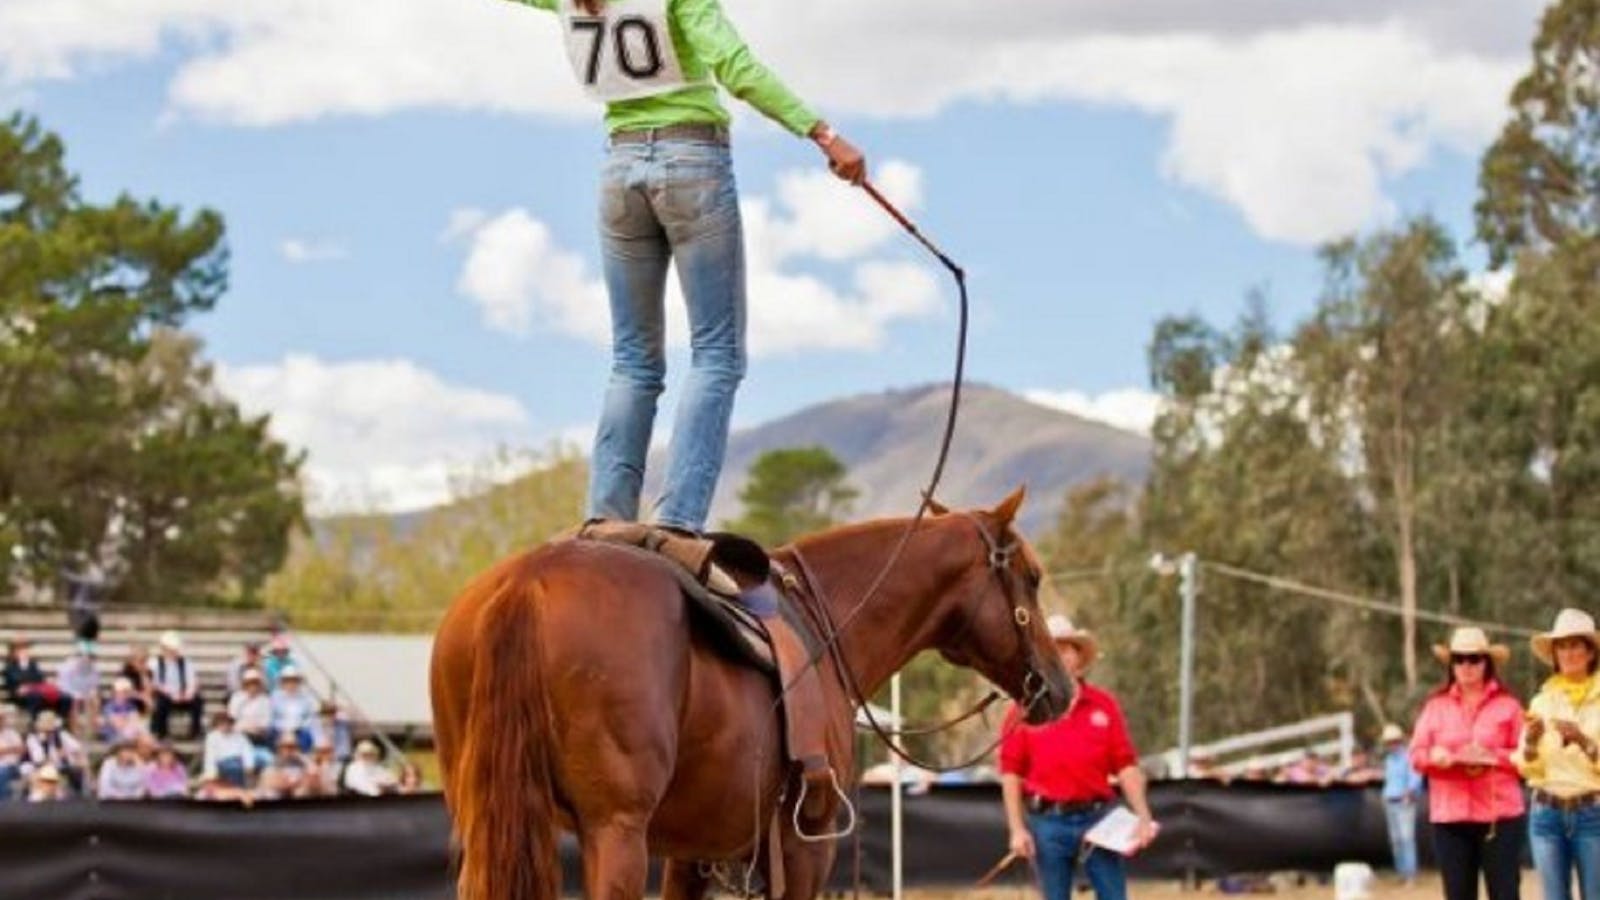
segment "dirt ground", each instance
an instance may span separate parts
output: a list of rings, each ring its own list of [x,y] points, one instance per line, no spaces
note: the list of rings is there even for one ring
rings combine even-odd
[[[1271,894],[1252,894],[1230,895],[1219,893],[1212,883],[1204,883],[1198,891],[1186,892],[1179,883],[1143,881],[1131,883],[1129,893],[1132,900],[1190,900],[1201,897],[1214,898],[1235,896],[1248,900],[1252,897],[1271,897],[1289,900],[1333,900],[1335,893],[1331,884],[1281,889]],[[1436,876],[1425,876],[1412,886],[1406,887],[1381,873],[1372,887],[1371,900],[1443,900],[1443,891]],[[1017,887],[1009,887],[978,891],[906,891],[906,900],[1039,900],[1037,892]],[[1523,898],[1536,898],[1541,895],[1537,877],[1531,870],[1524,873],[1522,892]],[[1085,892],[1074,895],[1076,900],[1093,900],[1093,894]]]

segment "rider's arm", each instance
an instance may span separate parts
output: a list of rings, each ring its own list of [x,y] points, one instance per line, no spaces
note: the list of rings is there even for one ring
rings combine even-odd
[[[797,136],[807,136],[820,118],[812,111],[757,59],[725,16],[718,0],[671,0],[672,9],[683,38],[724,88]]]

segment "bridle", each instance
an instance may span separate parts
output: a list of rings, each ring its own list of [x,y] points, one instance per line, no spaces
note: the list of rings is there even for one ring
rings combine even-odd
[[[780,562],[775,564],[784,587],[800,609],[804,610],[823,641],[823,649],[832,659],[839,682],[850,700],[863,713],[870,731],[894,754],[911,765],[940,773],[969,767],[984,758],[1006,737],[1007,729],[975,755],[959,763],[947,765],[916,758],[901,747],[894,737],[937,734],[980,714],[1006,695],[992,689],[968,711],[935,726],[918,729],[889,729],[879,722],[842,650],[841,639],[859,607],[843,623],[835,623],[823,585],[797,546],[784,551],[793,561],[796,571],[791,573]],[[1038,649],[1028,637],[1034,614],[1012,568],[1012,560],[1021,547],[1020,540],[1007,528],[1003,533],[1004,543],[995,537],[978,517],[966,511],[958,514],[972,522],[985,547],[985,575],[998,579],[1019,646],[1030,655],[1019,702],[1025,716],[1043,699],[1048,689]],[[990,586],[987,578],[982,578],[958,607],[970,609],[972,599]],[[970,628],[971,615],[964,617],[963,633]],[[809,665],[820,663],[820,653]],[[783,684],[780,696],[791,686]],[[972,577],[964,574],[962,582]]]

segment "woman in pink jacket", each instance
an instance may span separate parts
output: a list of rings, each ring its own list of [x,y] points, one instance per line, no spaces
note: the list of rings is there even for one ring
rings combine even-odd
[[[1436,860],[1441,872],[1446,900],[1477,900],[1480,871],[1487,886],[1489,900],[1515,900],[1519,897],[1520,853],[1524,843],[1524,796],[1512,755],[1519,745],[1523,713],[1521,702],[1499,681],[1496,670],[1510,658],[1507,646],[1491,643],[1481,628],[1457,628],[1448,646],[1436,645],[1433,651],[1448,668],[1447,683],[1428,697],[1417,720],[1411,746],[1412,765],[1429,779],[1429,817],[1433,827]]]

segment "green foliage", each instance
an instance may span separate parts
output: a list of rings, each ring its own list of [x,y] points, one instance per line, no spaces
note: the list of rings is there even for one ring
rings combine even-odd
[[[1479,232],[1488,247],[1495,267],[1511,261],[1520,250],[1546,250],[1574,236],[1595,235],[1600,191],[1600,87],[1600,7],[1590,0],[1559,0],[1546,11],[1534,43],[1532,69],[1518,82],[1511,95],[1512,117],[1483,158],[1480,177],[1481,197],[1476,209]]]
[[[858,491],[846,483],[847,471],[841,462],[823,447],[812,447],[771,450],[757,458],[750,468],[747,483],[739,494],[745,510],[741,518],[724,523],[724,528],[746,535],[769,546],[781,545],[802,534],[827,528],[848,516]]]
[[[269,606],[286,611],[297,627],[326,630],[429,632],[452,598],[471,577],[507,555],[529,549],[581,521],[587,472],[583,459],[557,449],[545,455],[504,453],[454,478],[452,502],[408,518],[385,515],[348,516],[318,521],[313,534],[296,540],[286,566],[268,583],[264,597]],[[526,470],[525,475],[501,484],[493,476],[510,468]]]
[[[51,585],[63,566],[94,558],[118,576],[118,599],[149,603],[207,600],[249,601],[265,576],[283,560],[290,530],[302,520],[297,475],[302,460],[267,435],[265,418],[248,418],[217,392],[194,339],[176,330],[190,315],[210,309],[225,290],[227,257],[221,217],[208,210],[187,217],[175,209],[123,197],[103,207],[80,199],[60,141],[33,121],[15,116],[0,123],[0,546],[0,582]]]

